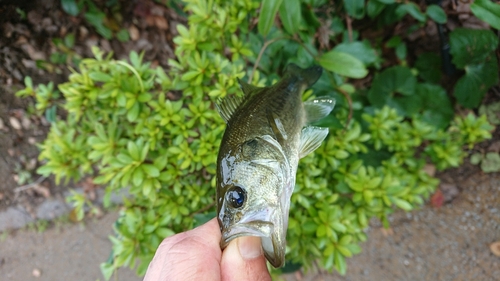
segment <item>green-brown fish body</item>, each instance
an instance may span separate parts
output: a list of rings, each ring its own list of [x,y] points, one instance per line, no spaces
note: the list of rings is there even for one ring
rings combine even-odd
[[[244,97],[228,97],[218,104],[218,111],[228,124],[221,143],[217,163],[217,215],[222,234],[221,247],[225,248],[232,239],[242,236],[256,236],[261,237],[262,246],[266,257],[273,266],[278,267],[283,266],[286,245],[285,241],[290,200],[294,188],[297,167],[299,159],[315,150],[328,134],[328,129],[315,127],[304,127],[309,123],[328,115],[333,108],[335,102],[329,98],[320,98],[304,103],[301,98],[303,91],[314,84],[321,75],[322,69],[318,66],[302,69],[292,64],[287,67],[283,78],[273,86],[260,88],[241,83]]]

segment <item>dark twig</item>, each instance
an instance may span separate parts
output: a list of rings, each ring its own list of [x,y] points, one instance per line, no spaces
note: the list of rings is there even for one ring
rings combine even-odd
[[[189,213],[189,217],[192,217],[197,214],[202,213],[208,210],[214,206],[215,204],[215,202],[214,202],[210,204],[201,209],[194,212],[190,214]]]
[[[344,131],[347,130],[348,126],[349,126],[350,122],[352,119],[353,111],[352,104],[352,100],[349,94],[343,90],[339,88],[336,88],[346,99],[348,103],[349,109],[348,117],[344,128]]]
[[[20,186],[14,189],[14,192],[17,193],[27,190],[36,186],[45,180],[48,177],[42,176],[36,180],[36,181],[26,185]]]
[[[350,42],[354,41],[353,40],[352,22],[352,19],[348,16],[350,15],[346,15],[346,23],[348,31],[349,41]]]
[[[280,38],[275,38],[265,42],[260,51],[257,58],[255,63],[251,74],[249,78],[248,83],[251,84],[254,74],[259,64],[263,54],[269,45],[270,45],[275,42],[284,39],[288,39],[285,37],[278,37]]]

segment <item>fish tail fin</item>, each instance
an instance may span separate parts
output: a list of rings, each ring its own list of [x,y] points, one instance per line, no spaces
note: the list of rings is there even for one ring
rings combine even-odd
[[[322,67],[318,66],[315,65],[308,68],[304,69],[300,67],[295,64],[292,63],[286,66],[284,73],[287,75],[294,76],[298,78],[303,81],[307,88],[311,87],[320,77],[322,73],[323,69]]]

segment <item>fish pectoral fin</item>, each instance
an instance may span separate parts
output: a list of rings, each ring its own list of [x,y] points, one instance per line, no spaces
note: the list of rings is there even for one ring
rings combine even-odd
[[[244,99],[243,97],[235,96],[228,96],[224,98],[219,100],[215,105],[217,110],[226,123],[230,120],[231,117],[240,105],[243,103]]]
[[[300,141],[299,152],[299,156],[301,159],[318,148],[326,137],[329,131],[328,128],[325,128],[309,126],[302,129]]]
[[[269,111],[268,113],[267,111],[267,116],[269,124],[273,132],[277,138],[283,141],[288,139],[288,136],[282,123],[280,118],[275,114],[274,113]]]
[[[306,113],[307,123],[309,124],[313,122],[317,121],[329,115],[333,109],[335,105],[335,99],[328,97],[319,97],[313,100],[304,102],[304,106]]]

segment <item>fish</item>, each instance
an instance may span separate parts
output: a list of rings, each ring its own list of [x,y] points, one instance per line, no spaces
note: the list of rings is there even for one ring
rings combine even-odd
[[[260,237],[264,255],[271,265],[277,268],[285,264],[286,238],[290,201],[295,185],[296,173],[299,160],[317,149],[328,134],[328,128],[309,126],[309,124],[329,115],[335,104],[335,100],[329,97],[319,97],[310,101],[302,102],[302,93],[319,79],[323,70],[320,66],[314,66],[304,69],[294,64],[289,64],[285,69],[282,78],[270,87],[257,87],[239,80],[242,95],[227,96],[216,103],[217,110],[227,124],[220,144],[217,162],[216,187],[217,219],[222,233],[220,244],[222,251],[235,237],[252,236]]]

